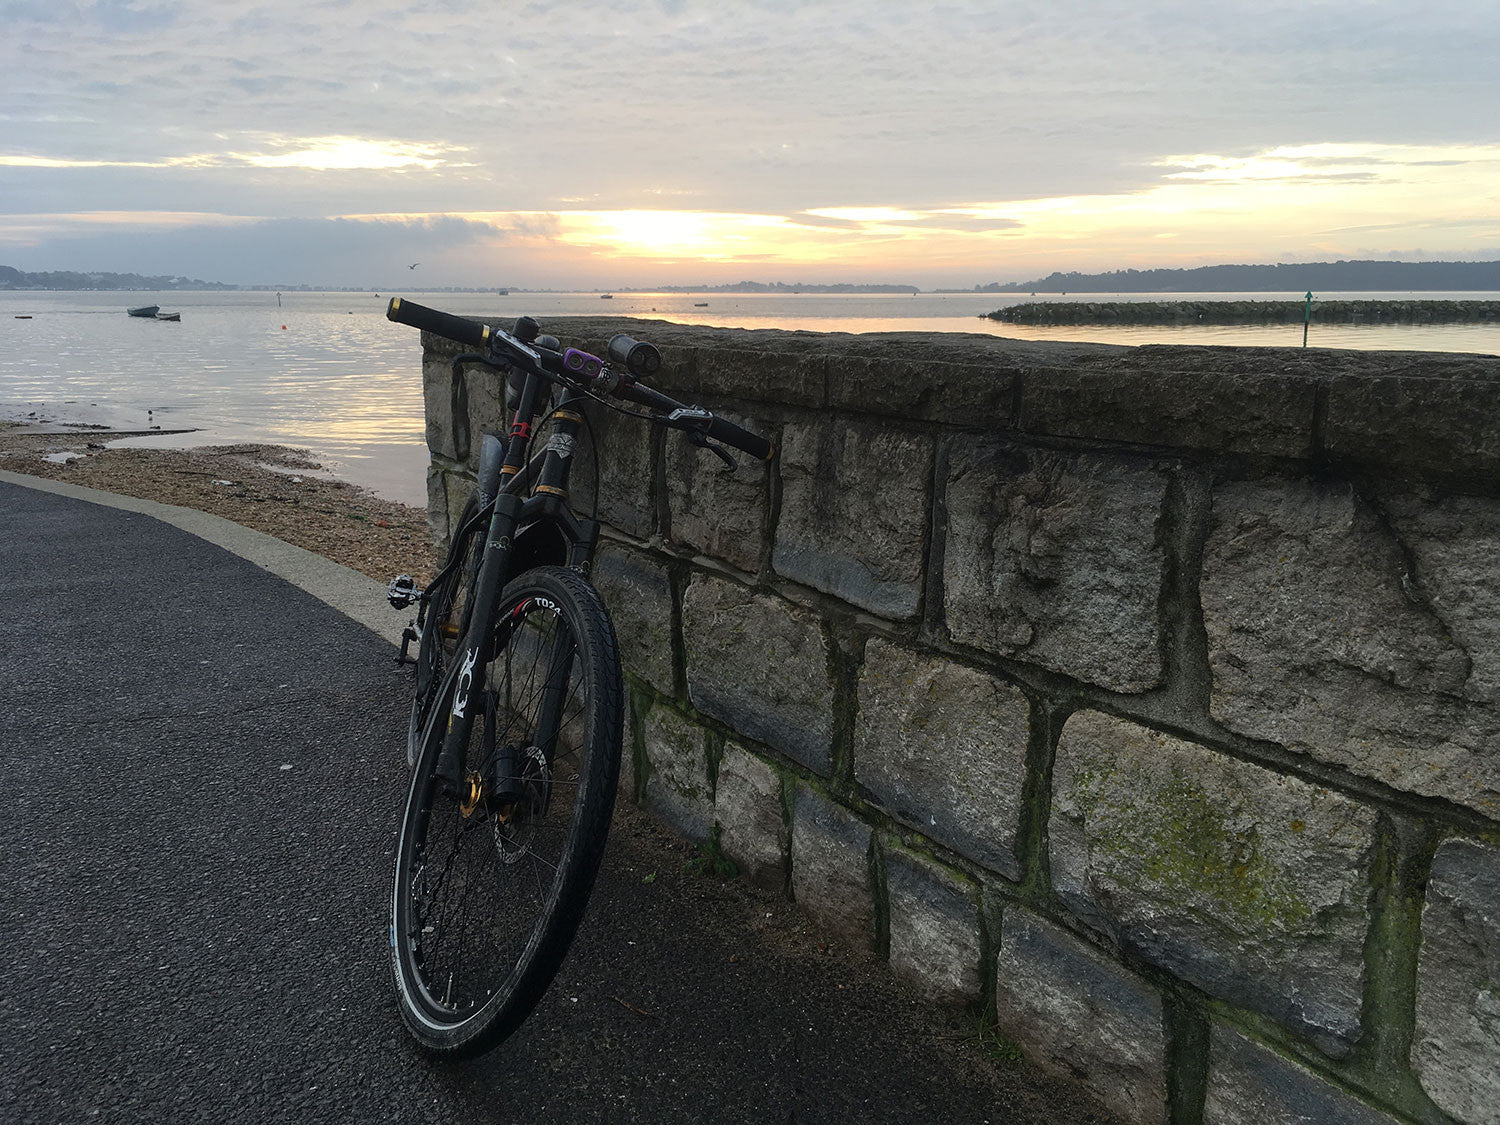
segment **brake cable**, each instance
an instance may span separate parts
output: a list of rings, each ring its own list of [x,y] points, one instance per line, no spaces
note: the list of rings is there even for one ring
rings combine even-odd
[[[461,368],[464,363],[478,363],[495,370],[506,371],[507,367],[497,363],[485,355],[477,353],[465,353],[455,357],[450,366],[450,408],[452,436],[456,460],[467,461],[471,451],[467,382],[462,376]]]

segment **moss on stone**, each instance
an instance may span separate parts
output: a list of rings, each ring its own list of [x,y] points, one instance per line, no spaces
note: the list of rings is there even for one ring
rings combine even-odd
[[[1073,777],[1073,800],[1087,821],[1098,820],[1095,836],[1097,846],[1112,858],[1116,871],[1135,865],[1154,889],[1153,896],[1182,901],[1207,900],[1231,928],[1248,934],[1269,929],[1285,931],[1300,929],[1313,915],[1313,908],[1296,892],[1291,879],[1263,854],[1258,826],[1235,828],[1228,824],[1221,804],[1175,765],[1168,783],[1151,794],[1149,801],[1133,804],[1113,801],[1103,792],[1094,771],[1081,771]]]

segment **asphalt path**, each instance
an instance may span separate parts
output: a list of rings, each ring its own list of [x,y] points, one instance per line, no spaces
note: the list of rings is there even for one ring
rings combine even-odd
[[[879,968],[823,945],[792,905],[735,883],[719,886],[682,871],[682,849],[640,812],[621,810],[587,920],[556,983],[525,1027],[488,1057],[461,1064],[432,1062],[407,1038],[394,1005],[387,936],[389,871],[405,781],[406,670],[395,666],[389,642],[253,563],[148,516],[0,483],[0,585],[5,611],[0,708],[0,1120],[209,1121],[1092,1121],[1069,1091],[975,1048],[972,1016],[936,1017]]]

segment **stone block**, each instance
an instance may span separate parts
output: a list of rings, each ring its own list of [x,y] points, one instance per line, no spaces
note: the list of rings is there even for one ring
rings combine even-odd
[[[569,478],[570,504],[579,515],[596,514],[598,519],[639,540],[651,536],[656,528],[656,489],[654,459],[656,428],[647,422],[602,409],[584,408],[593,429],[593,441],[585,428],[575,444],[575,462]],[[594,447],[596,442],[601,465],[596,498]]]
[[[1036,1066],[1080,1084],[1124,1122],[1163,1124],[1167,1119],[1166,1043],[1161,997],[1155,988],[1060,928],[1016,906],[1007,906],[1002,921],[1001,944],[995,967],[997,1026]]]
[[[451,401],[450,356],[441,356],[425,351],[422,366],[422,378],[426,443],[432,455],[456,461]]]
[[[1317,1042],[1332,1054],[1344,1054],[1359,1032],[1376,816],[1374,810],[1338,794],[1096,711],[1080,711],[1066,721],[1054,763],[1049,852],[1054,891],[1089,925],[1211,994],[1266,1014]]]
[[[427,521],[429,538],[440,554],[445,554],[449,547],[451,531],[449,524],[445,471],[439,465],[429,463],[426,476],[427,496]]]
[[[770,507],[769,464],[737,453],[738,468],[732,472],[714,455],[689,444],[680,434],[668,434],[665,449],[667,502],[672,540],[749,572],[757,572],[769,532]],[[729,421],[775,440],[776,425],[764,417],[729,410],[714,412]]]
[[[1455,839],[1442,845],[1434,860],[1422,921],[1422,939],[1419,957],[1416,1031],[1411,1061],[1427,1094],[1445,1111],[1468,1125],[1500,1125],[1500,847]]]
[[[1135,368],[1115,364],[1104,368],[1036,368],[1025,371],[1019,429],[1032,434],[1167,446],[1223,453],[1254,453],[1305,459],[1312,451],[1313,417],[1317,382],[1306,377],[1216,370],[1173,370],[1154,365]]]
[[[890,930],[889,964],[896,973],[914,985],[928,999],[948,1005],[969,1005],[979,1000],[981,990],[980,967],[982,953],[977,888],[967,880],[931,860],[894,846],[884,849]]]
[[[720,845],[725,854],[738,865],[741,874],[751,882],[768,890],[783,891],[786,882],[789,830],[784,822],[781,777],[771,766],[733,741],[726,744],[719,766],[715,791],[714,816],[721,829]]]
[[[994,429],[1010,429],[1019,367],[1000,358],[990,363],[952,363],[929,359],[847,355],[835,352],[828,356],[829,398],[832,407],[849,411]]]
[[[1220,1022],[1213,1023],[1203,1125],[1395,1125],[1396,1119],[1323,1080],[1306,1068],[1250,1040]]]
[[[1021,875],[1016,850],[1026,772],[1029,703],[1019,689],[995,678],[938,657],[925,656],[878,639],[868,642],[859,681],[854,750],[855,778],[890,815],[962,854],[1015,880]]]
[[[592,570],[592,579],[610,612],[624,668],[645,680],[664,696],[674,695],[673,626],[675,610],[669,574],[661,561],[654,556],[613,543],[603,543],[597,553]]]
[[[449,530],[449,537],[461,529],[461,518],[470,499],[476,491],[477,485],[473,477],[457,471],[447,471],[444,475],[444,484],[443,493],[447,508],[445,522]]]
[[[644,739],[641,717],[636,712],[641,703],[628,679],[625,684],[624,707],[625,730],[622,741],[620,769],[617,794],[618,799],[634,804],[639,800],[638,778],[636,766],[636,747],[638,738]]]
[[[1500,561],[1500,500],[1488,497],[1451,496],[1427,489],[1384,489],[1378,499],[1402,545],[1410,552],[1415,566],[1410,578],[1418,602],[1425,602],[1469,660],[1468,675],[1459,690],[1465,698],[1489,705],[1500,704]]]
[[[645,746],[649,769],[644,789],[645,803],[679,834],[693,841],[707,841],[713,818],[713,796],[710,781],[707,752],[707,731],[667,708],[658,706],[652,708],[645,718]]]
[[[886,426],[824,421],[790,424],[783,428],[780,466],[782,499],[771,564],[778,573],[883,616],[900,620],[911,618],[918,611],[924,570],[927,517],[933,455],[932,439]]]
[[[824,928],[838,935],[857,951],[873,952],[875,935],[874,902],[869,873],[870,828],[847,810],[806,786],[798,784],[794,798],[791,850],[792,863],[791,882],[794,899]]]
[[[465,463],[471,472],[477,464],[481,430],[486,427],[508,429],[504,406],[502,377],[488,369],[467,365],[460,370],[464,407],[457,415],[454,410],[453,378],[451,368],[452,354],[423,353],[423,387],[427,445],[434,455]],[[468,449],[466,458],[459,458],[456,427],[467,420]]]
[[[1214,492],[1212,528],[1204,552],[1201,594],[1212,680],[1211,715],[1233,731],[1280,744],[1406,791],[1453,800],[1492,817],[1500,816],[1500,596],[1500,502],[1482,498],[1439,498],[1426,493],[1387,491],[1372,505],[1345,484],[1273,480],[1224,484]]]
[[[826,403],[825,371],[827,358],[821,353],[793,353],[741,350],[725,347],[699,349],[697,357],[697,376],[699,391],[711,395],[724,395],[770,403],[820,407]]]
[[[1435,377],[1423,375],[1391,375],[1380,377],[1362,373],[1339,375],[1330,380],[1324,442],[1329,455],[1376,466],[1456,476],[1468,481],[1500,479],[1500,379]],[[1439,363],[1439,357],[1425,356],[1421,359]]]
[[[757,594],[742,585],[700,573],[694,576],[683,598],[683,622],[688,692],[695,707],[724,722],[747,737],[764,742],[811,769],[826,775],[832,771],[833,691],[829,670],[829,651],[819,619],[776,598]]]
[[[1158,685],[1162,676],[1160,601],[1166,559],[1157,529],[1167,485],[1166,473],[1133,461],[1038,450],[977,438],[956,441],[946,479],[947,533],[943,578],[946,621],[954,641],[1057,671],[1120,692],[1140,692]]]

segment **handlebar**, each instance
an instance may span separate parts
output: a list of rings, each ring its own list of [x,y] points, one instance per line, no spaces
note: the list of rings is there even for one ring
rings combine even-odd
[[[772,443],[767,439],[744,429],[719,416],[713,416],[706,432],[707,437],[738,449],[761,461],[770,461],[774,449]]]
[[[613,372],[601,359],[573,347],[560,350],[541,346],[554,338],[539,336],[536,322],[527,316],[518,319],[515,334],[493,329],[488,325],[395,297],[388,303],[387,318],[486,351],[497,360],[526,369],[543,378],[567,383],[596,395],[606,393],[668,415],[657,422],[699,435],[693,439],[701,444],[703,438],[719,441],[763,461],[770,461],[774,448],[769,440],[698,407],[686,405],[637,381],[658,372],[663,362],[658,348],[622,333],[611,338],[608,345],[609,359],[626,370]]]
[[[398,297],[390,299],[386,316],[389,320],[434,333],[474,348],[487,348],[492,334],[490,327],[474,320],[439,311]]]

